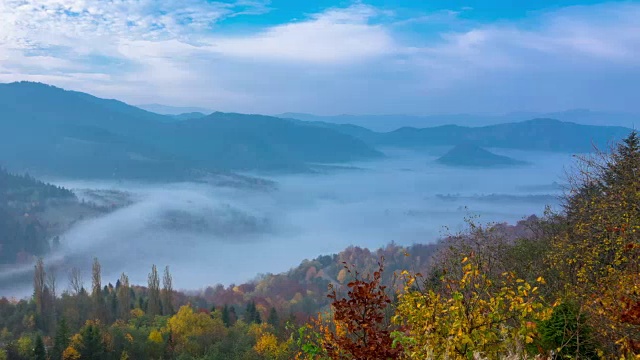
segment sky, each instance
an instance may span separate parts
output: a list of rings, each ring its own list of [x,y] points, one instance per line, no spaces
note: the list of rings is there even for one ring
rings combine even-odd
[[[551,112],[579,108],[640,114],[640,2],[479,0],[372,0],[368,1],[304,0],[0,0],[0,82],[37,81],[137,104],[155,103],[249,113],[302,112],[320,114],[424,114],[469,113],[497,114],[515,111]]]

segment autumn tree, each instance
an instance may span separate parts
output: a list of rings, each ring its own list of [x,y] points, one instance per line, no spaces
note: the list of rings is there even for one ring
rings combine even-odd
[[[346,271],[353,275],[353,280],[347,284],[348,291],[345,298],[339,295],[336,288],[331,285],[328,297],[331,301],[331,318],[328,324],[321,321],[316,324],[323,338],[321,342],[323,349],[331,359],[360,359],[364,360],[385,359],[400,359],[402,352],[402,346],[393,346],[393,341],[391,333],[394,328],[387,316],[391,301],[387,293],[387,287],[381,284],[381,280],[384,270],[383,258],[378,264],[378,269],[370,275],[363,276],[345,264]]]
[[[172,277],[169,270],[169,266],[166,266],[164,270],[163,279],[163,286],[161,294],[162,311],[164,315],[171,315],[174,313],[173,298],[173,284]]]
[[[84,287],[81,272],[77,267],[72,267],[69,274],[69,286],[73,295],[75,295],[79,294]]]
[[[183,352],[195,356],[201,356],[216,342],[221,341],[227,331],[221,319],[211,317],[205,313],[197,313],[189,306],[182,306],[177,313],[168,320],[165,332],[172,334],[172,338],[175,343],[175,348],[177,352]]]
[[[152,316],[161,315],[162,311],[161,310],[160,287],[160,282],[158,273],[156,265],[152,265],[152,269],[148,276],[148,296],[147,313]]]
[[[536,340],[536,322],[545,318],[546,310],[537,295],[538,287],[516,278],[513,273],[505,272],[497,278],[490,277],[485,273],[487,265],[483,263],[484,258],[470,255],[458,260],[458,266],[445,268],[440,278],[441,286],[434,288],[419,274],[412,274],[406,271],[402,274],[406,279],[406,286],[404,292],[400,294],[395,319],[396,323],[406,327],[406,332],[396,332],[394,336],[397,342],[405,347],[407,359],[445,358],[450,359],[470,359],[477,356],[495,359],[516,355],[520,358],[525,358],[524,348]],[[544,279],[539,278],[538,283],[544,283]]]
[[[95,258],[92,267],[92,291],[91,296],[93,304],[93,318],[100,321],[104,322],[106,319],[106,306],[104,297],[102,293],[101,276],[101,266],[97,258]]]
[[[640,156],[640,139],[635,131],[608,153],[597,152],[594,156],[580,158],[578,170],[571,180],[572,186],[565,200],[563,221],[567,223],[566,230],[553,238],[548,259],[549,266],[557,271],[559,283],[563,284],[557,295],[560,302],[575,301],[593,329],[598,329],[594,333],[602,355],[613,356],[640,355]]]
[[[126,321],[129,317],[130,308],[131,302],[130,287],[129,280],[128,276],[122,272],[116,292],[119,318]]]
[[[46,274],[43,259],[39,258],[36,263],[35,267],[34,276],[34,298],[36,306],[36,313],[38,316],[42,316],[44,307],[45,300]]]

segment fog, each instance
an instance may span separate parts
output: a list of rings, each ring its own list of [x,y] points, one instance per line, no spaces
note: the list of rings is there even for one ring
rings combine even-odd
[[[60,249],[45,259],[45,263],[56,265],[59,283],[65,288],[68,269],[75,265],[81,269],[88,287],[92,257],[98,257],[102,265],[104,283],[115,282],[120,273],[126,272],[135,284],[145,284],[151,265],[170,266],[176,288],[197,289],[218,283],[228,284],[247,281],[262,273],[286,271],[303,260],[339,251],[351,245],[376,248],[393,241],[404,244],[433,242],[446,233],[463,229],[465,216],[479,215],[479,222],[514,222],[532,214],[541,214],[546,204],[554,205],[554,198],[539,195],[558,196],[561,192],[550,185],[555,182],[563,183],[565,170],[572,162],[568,154],[493,151],[530,162],[530,166],[502,169],[462,169],[445,167],[434,163],[435,156],[408,152],[387,151],[388,157],[378,161],[348,164],[354,167],[309,174],[259,176],[275,181],[278,189],[271,191],[221,188],[199,183],[145,184],[66,180],[54,180],[57,184],[74,189],[81,198],[85,189],[119,190],[129,193],[133,203],[101,217],[80,221],[62,236]],[[32,265],[0,273],[0,295],[26,296],[30,294]],[[491,194],[510,195],[499,199],[482,196]],[[441,197],[450,194],[458,197]]]

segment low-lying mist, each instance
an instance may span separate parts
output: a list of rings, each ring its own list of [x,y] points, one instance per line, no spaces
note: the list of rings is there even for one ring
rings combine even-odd
[[[60,248],[44,260],[46,264],[56,265],[59,285],[65,288],[68,270],[74,266],[81,268],[88,288],[92,258],[98,256],[103,268],[103,283],[114,282],[122,271],[130,276],[132,283],[145,284],[152,264],[171,267],[176,288],[195,289],[218,283],[228,284],[246,281],[261,273],[286,271],[306,258],[337,252],[350,245],[376,248],[392,241],[401,244],[435,241],[445,234],[463,229],[465,217],[479,215],[478,222],[514,222],[532,214],[541,214],[545,206],[558,204],[555,197],[562,193],[553,183],[564,183],[564,170],[570,163],[570,156],[563,154],[512,152],[498,152],[530,162],[529,166],[499,169],[465,169],[444,167],[433,162],[436,157],[406,152],[388,152],[388,158],[380,161],[350,164],[355,168],[336,169],[317,174],[280,175],[266,177],[278,183],[274,191],[223,188],[197,183],[150,184],[55,180],[57,184],[74,189],[81,198],[86,195],[85,189],[117,190],[129,193],[131,204],[104,216],[79,222],[62,236]],[[0,295],[23,296],[30,294],[32,265],[0,273]]]

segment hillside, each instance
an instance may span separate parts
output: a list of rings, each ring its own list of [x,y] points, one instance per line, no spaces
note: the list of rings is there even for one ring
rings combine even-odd
[[[30,255],[43,255],[49,248],[47,227],[37,216],[54,201],[63,202],[76,202],[76,197],[72,192],[63,188],[41,182],[27,175],[13,175],[0,167],[0,264],[13,263]]]
[[[115,100],[101,99],[87,94],[65,90],[38,83],[22,83],[0,84],[0,113],[5,120],[0,123],[0,158],[8,167],[51,175],[80,177],[170,179],[187,179],[203,172],[221,172],[237,170],[306,170],[309,163],[329,161],[336,162],[379,156],[377,152],[359,140],[332,130],[305,126],[273,117],[216,113],[203,118],[194,118],[178,121],[171,117],[152,113]]]
[[[478,146],[471,144],[462,144],[456,146],[445,154],[436,160],[438,163],[450,166],[483,168],[492,167],[502,167],[523,165],[527,163],[508,157],[495,154]]]

